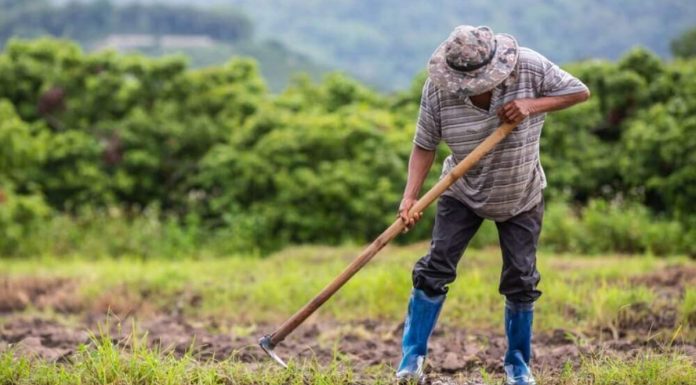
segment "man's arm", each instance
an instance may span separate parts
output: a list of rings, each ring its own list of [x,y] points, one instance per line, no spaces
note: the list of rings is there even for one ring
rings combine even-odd
[[[546,96],[534,99],[518,99],[507,103],[498,110],[498,116],[504,121],[509,123],[520,122],[527,117],[534,114],[544,113],[564,109],[576,104],[586,101],[590,96],[589,90],[585,90],[580,92],[557,96]]]
[[[515,100],[505,104],[498,112],[501,119],[510,123],[517,123],[531,115],[560,110],[587,100],[590,96],[589,88],[578,79],[538,53],[532,51],[530,55],[525,55],[525,62],[519,64],[523,67],[535,68],[535,71],[529,71],[531,75],[529,79],[535,92],[535,98]]]
[[[420,191],[435,158],[436,151],[426,150],[414,144],[410,157],[408,168],[408,175],[407,182],[399,209],[399,217],[403,220],[406,225],[406,231],[418,221],[421,217],[423,213],[415,213],[413,217],[409,217],[408,212],[418,199]]]

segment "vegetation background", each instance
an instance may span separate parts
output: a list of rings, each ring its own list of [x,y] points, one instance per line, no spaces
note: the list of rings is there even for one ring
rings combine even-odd
[[[387,95],[345,74],[331,73],[317,83],[308,76],[298,76],[279,93],[271,93],[254,60],[235,58],[219,66],[190,69],[184,56],[152,59],[141,55],[88,50],[95,40],[116,33],[136,33],[160,36],[203,35],[231,43],[253,44],[253,22],[237,10],[221,11],[167,5],[113,4],[107,1],[54,5],[42,0],[25,1],[1,0],[0,36],[38,36],[48,33],[81,41],[87,52],[74,43],[46,38],[6,41],[0,60],[0,184],[0,252],[5,256],[84,253],[91,255],[185,255],[195,253],[267,252],[292,243],[336,244],[368,241],[392,221],[405,182],[407,162],[424,74],[417,75],[408,87]],[[532,40],[537,25],[552,29],[563,14],[584,14],[563,1],[539,9],[527,6],[507,24],[481,2],[471,2],[469,10],[486,10],[491,17],[471,18],[528,31],[532,44],[559,58],[588,55],[616,56],[617,47],[652,44],[658,52],[670,44],[676,57],[662,58],[646,48],[631,48],[616,61],[592,59],[566,65],[590,87],[594,96],[587,104],[550,116],[542,138],[542,162],[549,177],[548,208],[542,245],[554,251],[651,253],[696,255],[696,135],[696,70],[691,31],[671,40],[667,37],[695,8],[682,2],[665,3],[653,12],[640,12],[642,23],[614,24],[600,44],[583,44],[597,28],[587,28],[573,40],[563,35],[544,33],[545,39]],[[299,17],[296,11],[261,13],[287,17],[285,37],[309,41],[311,35],[347,52],[359,46],[373,52],[369,67],[394,74],[390,81],[398,85],[400,76],[384,63],[418,63],[428,55],[404,51],[387,60],[379,44],[402,42],[410,24],[444,26],[425,5],[404,9],[404,23],[392,27],[393,19],[348,3],[313,4],[317,12],[386,29],[367,34],[372,45],[354,44],[348,37],[362,36],[358,25],[339,42],[334,34],[303,29],[298,19],[310,24],[313,16]],[[428,238],[431,216],[401,242]],[[496,244],[494,228],[488,225],[477,238],[476,245]],[[368,58],[356,53],[347,65],[364,77],[360,62]],[[390,1],[374,2],[374,10],[395,9]],[[653,26],[672,16],[674,20],[657,34]],[[335,22],[311,24],[318,28],[342,28]],[[259,11],[279,4],[269,0],[256,4]],[[619,11],[621,3],[595,8],[586,9]],[[421,37],[434,47],[441,37]],[[631,2],[621,10],[627,12],[643,2]],[[573,49],[555,50],[555,44],[569,45]],[[412,49],[421,43],[392,45]],[[591,25],[610,27],[600,19]],[[439,172],[433,170],[429,183],[434,182]],[[263,19],[259,25],[279,25]],[[323,57],[337,58],[329,49]]]
[[[455,0],[405,1],[391,0],[360,1],[342,0],[333,1],[309,0],[210,0],[194,2],[183,0],[137,0],[141,4],[195,5],[215,8],[216,12],[240,10],[248,14],[253,23],[256,36],[278,42],[328,68],[342,70],[383,90],[392,91],[409,87],[414,76],[422,70],[430,54],[455,26],[464,23],[491,25],[494,30],[512,33],[525,45],[542,52],[555,62],[562,63],[593,58],[614,60],[636,45],[643,45],[664,58],[670,55],[669,41],[693,25],[696,15],[696,5],[689,1],[677,0],[654,1],[644,0],[619,0],[611,1],[589,0],[532,0],[521,2],[514,0],[499,0],[493,3],[486,0]],[[133,4],[135,0],[113,0],[113,4]],[[65,0],[53,0],[52,3],[70,3]]]

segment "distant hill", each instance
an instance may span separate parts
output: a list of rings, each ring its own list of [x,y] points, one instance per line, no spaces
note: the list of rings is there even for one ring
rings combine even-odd
[[[317,76],[325,71],[324,67],[314,64],[308,56],[290,50],[280,40],[254,39],[252,21],[235,7],[215,10],[198,8],[183,4],[154,4],[115,2],[104,0],[79,2],[75,1],[66,2],[43,0],[0,0],[0,49],[9,38],[31,38],[48,35],[76,40],[88,50],[111,49],[123,52],[140,52],[150,55],[183,54],[189,57],[193,66],[206,66],[225,62],[234,56],[249,56],[258,60],[262,72],[272,90],[283,89],[292,75],[298,72],[306,72]]]
[[[407,86],[415,74],[424,67],[430,54],[457,24],[489,25],[498,31],[514,34],[522,44],[541,51],[551,59],[562,63],[587,58],[602,58],[615,59],[632,46],[642,45],[665,57],[669,55],[669,40],[696,23],[696,1],[690,0],[524,0],[434,0],[424,1],[378,0],[362,1],[344,0],[209,0],[194,2],[200,6],[239,6],[251,16],[259,36],[271,36],[325,64],[345,70],[384,89],[395,89]],[[189,0],[140,0],[140,2],[194,4]],[[130,0],[117,0],[124,3]]]

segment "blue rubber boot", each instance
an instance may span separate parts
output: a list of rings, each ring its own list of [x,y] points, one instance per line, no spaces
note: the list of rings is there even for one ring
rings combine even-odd
[[[402,359],[398,368],[396,376],[399,382],[416,382],[420,383],[424,378],[424,363],[427,352],[427,343],[434,327],[445,299],[445,295],[433,296],[429,296],[421,290],[413,288],[409,302],[407,315],[405,320],[402,344]]]
[[[533,303],[516,303],[506,302],[505,313],[505,328],[508,345],[508,349],[505,355],[504,362],[504,368],[506,375],[506,385],[537,385],[530,371],[531,346],[533,315]]]

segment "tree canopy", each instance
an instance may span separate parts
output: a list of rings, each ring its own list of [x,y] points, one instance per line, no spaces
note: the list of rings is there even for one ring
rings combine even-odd
[[[673,54],[678,57],[685,58],[690,58],[696,56],[696,27],[690,28],[692,29],[687,30],[680,35],[671,42],[671,49]]]
[[[266,248],[293,242],[338,242],[370,239],[391,222],[403,188],[423,76],[418,76],[410,90],[391,96],[383,95],[350,78],[335,73],[319,83],[300,77],[283,93],[274,97],[268,91],[254,61],[238,59],[219,67],[191,70],[180,58],[150,59],[142,56],[107,53],[84,54],[74,43],[45,39],[9,42],[0,59],[0,197],[13,197],[14,206],[0,205],[0,215],[23,232],[22,224],[53,212],[78,213],[87,208],[119,207],[133,213],[153,206],[181,220],[194,216],[211,228],[227,227],[241,231]],[[585,205],[594,199],[625,200],[646,206],[655,216],[673,218],[694,229],[693,205],[696,200],[696,120],[696,67],[693,61],[666,63],[648,51],[637,48],[617,62],[595,61],[580,62],[568,68],[588,84],[594,95],[588,103],[550,116],[542,137],[542,163],[547,171],[549,200]],[[422,227],[410,234],[412,240],[427,236],[428,228]],[[443,145],[439,159],[448,153]],[[438,177],[432,172],[428,185]]]

